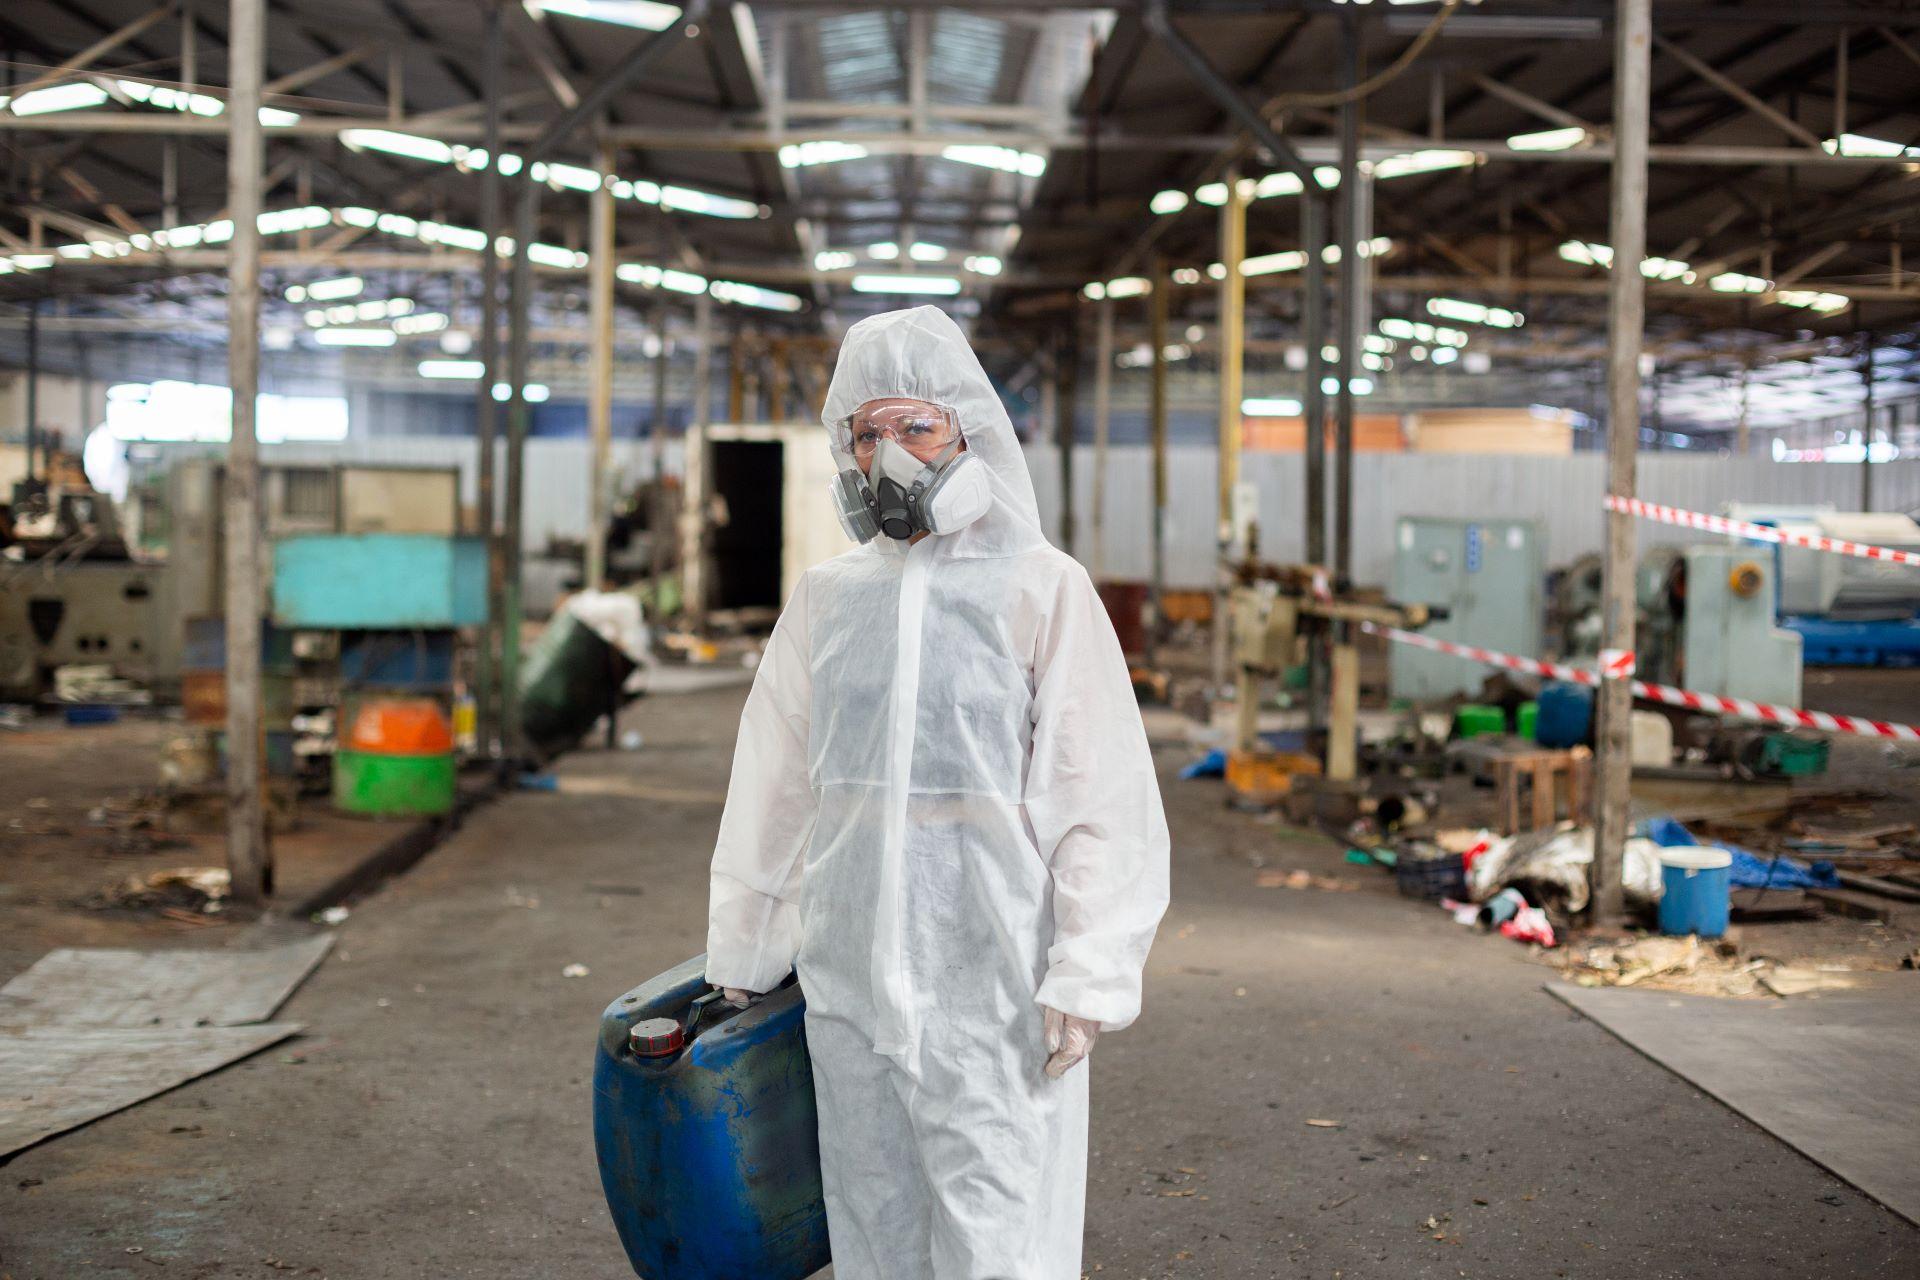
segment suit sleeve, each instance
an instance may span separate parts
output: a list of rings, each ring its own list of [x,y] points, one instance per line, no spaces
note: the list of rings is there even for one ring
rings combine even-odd
[[[800,934],[800,900],[806,852],[818,807],[809,774],[809,716],[811,685],[807,578],[803,576],[775,627],[757,672],[742,716],[722,820],[711,866],[706,978],[711,984],[764,992],[772,989],[792,970]]]
[[[1035,670],[1032,748],[1026,796],[1027,815],[1053,881],[1054,936],[1036,1003],[1119,1030],[1133,1021],[1140,1009],[1142,968],[1169,897],[1169,836],[1144,726],[1114,629],[1085,571],[1074,563],[1063,576],[1048,617],[1042,621]]]

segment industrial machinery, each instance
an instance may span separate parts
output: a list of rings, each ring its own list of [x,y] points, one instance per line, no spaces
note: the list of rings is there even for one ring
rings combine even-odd
[[[1332,592],[1325,569],[1303,565],[1273,565],[1250,560],[1235,566],[1237,582],[1230,601],[1234,665],[1237,673],[1235,745],[1226,762],[1229,787],[1238,793],[1271,793],[1285,790],[1291,773],[1321,774],[1334,783],[1350,783],[1356,776],[1360,674],[1356,629],[1366,622],[1398,628],[1417,628],[1442,615],[1422,604],[1403,605],[1355,600]],[[1328,708],[1323,761],[1295,754],[1263,750],[1256,723],[1262,684],[1280,680],[1307,663],[1316,642],[1328,646]]]
[[[1777,568],[1771,545],[1745,543],[1652,547],[1640,557],[1636,577],[1636,671],[1642,680],[1775,704],[1800,705],[1802,682],[1801,635],[1776,623]],[[1561,656],[1570,661],[1596,658],[1600,645],[1599,558],[1587,556],[1560,575],[1553,596]]]
[[[1802,642],[1799,634],[1775,625],[1776,569],[1764,550],[1748,546],[1690,546],[1683,551],[1684,576],[1677,598],[1669,594],[1669,607],[1677,607],[1676,627],[1681,637],[1678,668],[1642,678],[1771,704],[1802,705]]]
[[[347,812],[395,815],[447,810],[453,803],[451,730],[442,731],[452,719],[461,631],[487,621],[485,541],[479,537],[413,533],[291,535],[278,543],[273,565],[271,622],[288,633],[330,633],[338,643],[338,747],[333,764],[335,804]],[[395,745],[383,725],[410,724],[410,744]]]
[[[1427,632],[1437,638],[1529,657],[1541,655],[1543,620],[1543,541],[1538,525],[1524,520],[1475,521],[1407,516],[1398,521],[1389,592],[1393,600],[1425,606],[1439,619]],[[1419,702],[1477,693],[1485,678],[1485,669],[1451,656],[1397,645],[1390,654],[1390,690],[1393,696]]]
[[[4,524],[8,553],[0,562],[0,698],[31,701],[50,690],[55,670],[69,666],[107,667],[118,678],[149,686],[171,675],[177,667],[180,635],[165,625],[160,601],[164,566],[132,559],[121,535],[111,498],[88,490],[55,488],[46,492],[44,507],[15,524],[10,518]]]
[[[1778,581],[1776,608],[1783,626],[1803,637],[1805,660],[1812,665],[1920,665],[1920,571],[1909,565],[1835,554],[1798,547],[1742,542],[1748,553],[1773,560]],[[1731,503],[1726,513],[1734,518],[1798,532],[1920,552],[1920,523],[1902,513],[1842,512],[1826,507]]]

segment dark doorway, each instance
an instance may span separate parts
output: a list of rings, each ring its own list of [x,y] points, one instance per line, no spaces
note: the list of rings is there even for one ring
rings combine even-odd
[[[720,500],[727,521],[712,528],[710,539],[712,578],[707,607],[714,610],[777,608],[781,605],[781,576],[783,536],[783,445],[777,442],[715,440],[708,444],[712,495]]]

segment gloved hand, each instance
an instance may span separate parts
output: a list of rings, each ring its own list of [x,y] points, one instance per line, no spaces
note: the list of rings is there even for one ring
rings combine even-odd
[[[1049,1055],[1044,1073],[1050,1078],[1059,1078],[1089,1055],[1098,1035],[1099,1023],[1043,1007],[1045,1016],[1044,1043]]]
[[[746,1009],[763,997],[762,993],[751,992],[744,989],[726,986],[723,990],[723,999],[729,1004],[737,1008]]]

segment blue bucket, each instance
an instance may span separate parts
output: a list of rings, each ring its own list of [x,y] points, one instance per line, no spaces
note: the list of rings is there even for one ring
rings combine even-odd
[[[1661,847],[1660,852],[1663,890],[1657,919],[1662,932],[1671,935],[1696,934],[1710,939],[1725,935],[1729,918],[1731,852],[1710,846]]]

